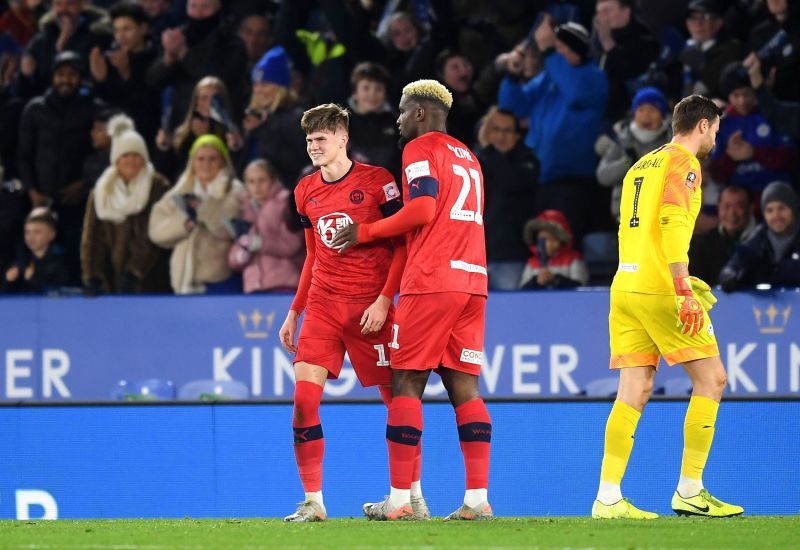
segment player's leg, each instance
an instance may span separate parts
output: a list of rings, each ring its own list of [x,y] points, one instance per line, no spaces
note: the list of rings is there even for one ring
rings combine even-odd
[[[305,522],[323,520],[327,517],[322,494],[322,465],[324,453],[324,440],[319,411],[322,394],[329,371],[323,367],[304,362],[299,362],[294,364],[295,376],[295,385],[293,418],[294,450],[297,465],[305,495],[304,500],[295,513],[286,517],[285,521]]]
[[[647,304],[630,303],[637,298],[629,293],[612,292],[609,326],[612,357],[610,363],[610,368],[621,370],[617,396],[606,423],[603,457],[598,492],[592,507],[592,517],[606,519],[625,518],[636,519],[652,519],[658,515],[640,510],[622,497],[621,484],[628,464],[634,441],[634,435],[641,415],[650,397],[659,357],[658,349],[636,317],[635,311],[640,308],[646,311]]]
[[[451,520],[456,519],[477,520],[493,518],[493,513],[488,501],[488,485],[492,426],[490,416],[479,392],[478,376],[446,368],[439,368],[439,373],[455,411],[461,449],[464,461],[466,479],[465,494],[462,506],[445,519]]]
[[[675,512],[682,515],[696,515],[714,517],[728,517],[743,513],[743,508],[725,503],[711,496],[703,485],[702,476],[714,436],[716,419],[720,401],[727,381],[725,369],[719,355],[688,361],[682,364],[694,385],[684,424],[684,446],[681,473],[677,489],[672,500],[672,506]]]

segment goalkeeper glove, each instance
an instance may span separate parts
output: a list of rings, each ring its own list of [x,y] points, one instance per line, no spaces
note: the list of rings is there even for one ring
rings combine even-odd
[[[705,311],[710,312],[714,305],[718,300],[713,294],[709,285],[697,277],[690,276],[691,287],[693,292]]]
[[[694,336],[702,329],[704,322],[704,316],[703,307],[694,295],[692,291],[690,277],[674,277],[673,281],[676,294],[676,303],[678,310],[678,321],[675,326],[683,327],[682,333]]]

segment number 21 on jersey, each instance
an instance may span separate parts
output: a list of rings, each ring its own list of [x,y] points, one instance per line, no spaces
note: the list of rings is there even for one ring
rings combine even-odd
[[[462,186],[458,196],[450,211],[450,218],[455,220],[476,222],[478,225],[482,225],[483,219],[481,212],[482,184],[480,172],[472,168],[467,169],[460,165],[453,164],[452,167],[454,173],[462,179]],[[474,189],[476,197],[476,206],[474,211],[464,208],[466,202],[470,193]]]

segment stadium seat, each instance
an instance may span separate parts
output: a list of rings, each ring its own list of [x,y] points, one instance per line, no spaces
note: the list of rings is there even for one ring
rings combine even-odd
[[[619,381],[619,377],[609,377],[595,380],[586,384],[583,393],[588,397],[615,397],[617,392]]]
[[[240,400],[249,399],[250,395],[249,389],[244,383],[234,380],[195,380],[185,384],[179,389],[178,396],[178,400]]]
[[[126,401],[174,400],[176,396],[174,384],[171,380],[152,378],[139,381],[134,381],[120,380],[112,392],[111,396],[113,400]]]
[[[617,269],[618,259],[618,250],[617,235],[613,232],[595,232],[584,235],[583,242],[583,256],[588,268],[590,275],[590,279],[589,286],[609,286]]]
[[[691,395],[693,387],[690,379],[686,377],[675,378],[664,381],[664,394],[672,396],[682,396]]]

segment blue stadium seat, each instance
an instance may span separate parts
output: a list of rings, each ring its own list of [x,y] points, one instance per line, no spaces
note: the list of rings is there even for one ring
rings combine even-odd
[[[111,396],[113,400],[128,401],[174,400],[176,397],[176,393],[174,383],[170,380],[152,378],[139,381],[134,381],[120,380],[112,392]]]
[[[240,400],[249,399],[250,395],[249,389],[244,383],[234,380],[196,380],[187,383],[180,388],[178,395],[178,400]]]
[[[687,377],[682,377],[680,378],[675,378],[665,381],[664,386],[664,394],[672,396],[682,396],[691,395],[693,387],[691,380]]]
[[[609,377],[600,379],[587,383],[584,389],[585,395],[589,397],[615,397],[617,392],[619,381],[619,377]]]
[[[589,286],[605,286],[609,285],[617,269],[618,259],[618,250],[617,235],[613,232],[595,232],[584,235],[583,242],[583,256],[590,273],[590,281]]]

